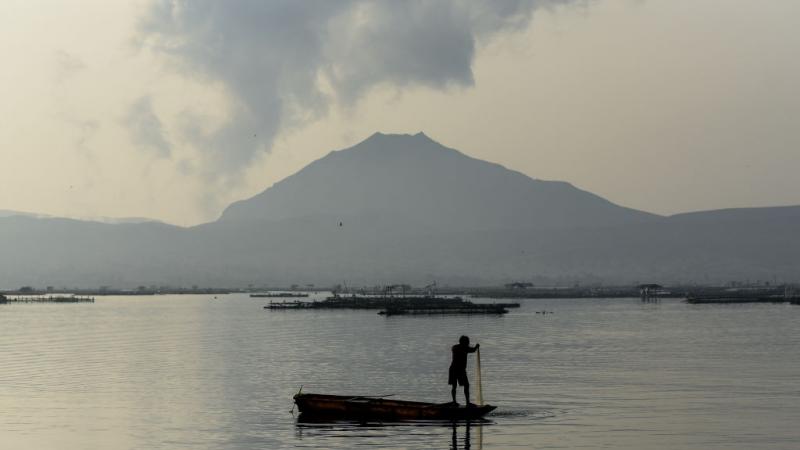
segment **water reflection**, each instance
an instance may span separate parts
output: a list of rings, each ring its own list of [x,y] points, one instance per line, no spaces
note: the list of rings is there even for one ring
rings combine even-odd
[[[392,423],[363,421],[338,421],[300,414],[297,418],[295,437],[301,441],[306,437],[316,442],[321,438],[333,439],[337,442],[326,442],[326,448],[350,448],[355,439],[363,444],[365,439],[373,440],[372,446],[378,448],[394,448],[401,440],[406,442],[421,441],[430,443],[432,439],[436,437],[445,438],[444,430],[451,429],[449,450],[483,450],[483,426],[495,423],[484,419],[476,421],[413,421]],[[444,448],[446,441],[442,440],[440,448]]]
[[[472,448],[471,444],[471,429],[473,426],[473,422],[468,421],[463,424],[463,438],[462,442],[463,446],[459,446],[459,442],[458,438],[459,434],[459,426],[457,422],[452,422],[452,443],[450,449],[453,450],[468,450]],[[482,423],[474,424],[477,436],[476,448],[478,450],[482,450],[483,446],[483,442]]]

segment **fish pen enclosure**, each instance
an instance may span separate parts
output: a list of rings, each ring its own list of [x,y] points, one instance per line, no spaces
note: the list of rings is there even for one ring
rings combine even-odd
[[[27,296],[7,297],[0,295],[0,304],[17,303],[94,303],[94,297],[82,296]]]

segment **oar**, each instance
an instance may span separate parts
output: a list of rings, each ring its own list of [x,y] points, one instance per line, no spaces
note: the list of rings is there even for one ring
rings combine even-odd
[[[480,350],[480,346],[476,351],[476,369],[477,391],[477,401],[479,406],[483,406],[482,386],[481,375],[481,367]]]
[[[294,410],[296,405],[297,404],[293,402],[293,404],[292,408],[290,412],[293,416],[294,414]],[[296,395],[300,395],[302,393],[303,385],[301,385]]]

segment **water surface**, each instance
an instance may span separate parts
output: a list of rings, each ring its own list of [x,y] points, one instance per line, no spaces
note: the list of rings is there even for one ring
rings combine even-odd
[[[795,449],[800,441],[800,352],[800,307],[787,305],[688,305],[672,299],[649,305],[632,299],[529,300],[506,316],[380,317],[373,311],[268,311],[261,308],[269,299],[252,299],[245,295],[201,296],[101,297],[92,305],[0,305],[0,441],[6,449],[269,449],[292,448],[510,448],[763,449]],[[413,400],[448,402],[447,370],[450,348],[462,333],[481,343],[484,399],[500,407],[486,422],[469,424],[302,424],[292,414],[291,396],[302,386],[305,392],[388,396]]]

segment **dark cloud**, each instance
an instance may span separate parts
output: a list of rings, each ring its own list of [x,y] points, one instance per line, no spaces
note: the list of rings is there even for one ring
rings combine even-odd
[[[223,173],[234,173],[248,164],[259,149],[268,150],[280,130],[306,123],[326,114],[328,106],[334,102],[354,103],[366,92],[379,84],[398,87],[423,86],[439,89],[449,86],[470,86],[473,82],[472,65],[476,43],[500,31],[527,26],[536,7],[561,2],[554,0],[461,2],[457,1],[394,1],[320,0],[295,1],[232,0],[223,2],[215,0],[157,0],[147,9],[140,26],[142,45],[166,56],[173,65],[188,75],[223,83],[236,102],[228,125],[210,134],[195,129],[191,139],[205,150],[216,168]]]
[[[152,108],[152,99],[148,96],[143,96],[131,105],[126,114],[123,121],[131,136],[133,143],[141,148],[154,153],[160,157],[169,157],[171,152],[169,143],[165,137],[162,123]]]

